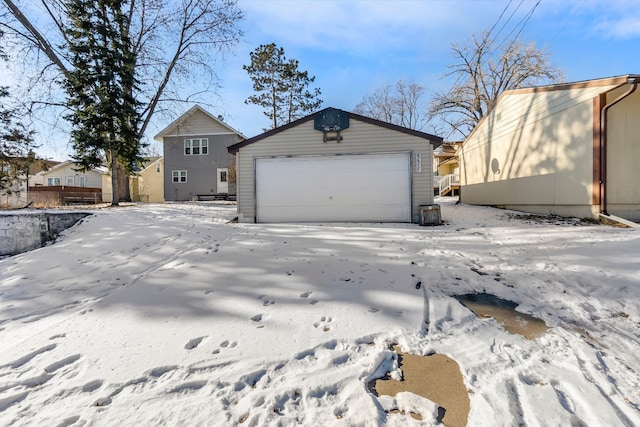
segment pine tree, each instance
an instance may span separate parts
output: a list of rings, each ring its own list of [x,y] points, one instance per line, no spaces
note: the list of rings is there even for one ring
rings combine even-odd
[[[309,85],[315,81],[315,76],[309,76],[307,71],[298,70],[299,61],[294,59],[286,60],[284,48],[272,44],[261,45],[250,53],[251,64],[242,66],[248,73],[253,82],[253,88],[256,93],[245,100],[245,104],[254,104],[264,108],[264,113],[271,122],[271,129],[291,122],[319,108],[323,101],[319,98],[321,91],[316,87],[311,93],[308,89]]]
[[[135,73],[136,59],[128,32],[129,24],[127,15],[123,11],[129,0],[67,0],[66,5],[72,18],[66,32],[70,48],[72,68],[65,83],[67,105],[72,112],[67,116],[73,127],[71,135],[75,153],[72,160],[83,170],[102,165],[106,158],[110,164],[112,187],[112,206],[119,205],[118,176],[123,171],[118,166],[119,162],[128,172],[141,158],[142,147],[138,132],[140,116],[135,96],[138,86]]]

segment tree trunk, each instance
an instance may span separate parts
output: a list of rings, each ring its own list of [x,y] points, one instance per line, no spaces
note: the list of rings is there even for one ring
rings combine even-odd
[[[118,170],[117,153],[116,149],[112,147],[110,151],[111,160],[110,158],[111,173],[112,193],[112,201],[111,206],[119,206],[118,177]],[[112,138],[116,138],[113,135]]]
[[[117,163],[118,173],[118,191],[119,201],[131,202],[131,195],[129,181],[129,175],[124,168],[120,162]]]

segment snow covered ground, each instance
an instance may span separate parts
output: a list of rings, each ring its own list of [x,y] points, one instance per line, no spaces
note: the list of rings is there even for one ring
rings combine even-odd
[[[367,390],[368,381],[398,367],[390,343],[399,343],[405,352],[421,355],[437,352],[459,362],[471,402],[469,426],[553,425],[640,426],[640,235],[638,230],[614,228],[571,220],[541,219],[489,208],[455,205],[451,199],[442,199],[443,227],[425,227],[409,224],[234,224],[235,206],[222,204],[153,204],[99,210],[45,248],[0,260],[0,425],[68,426],[93,425],[294,425],[321,426],[435,425],[438,405],[419,397],[377,398]],[[551,329],[545,336],[531,341],[508,333],[492,319],[478,319],[451,295],[483,291],[519,303],[518,310],[543,319]],[[422,414],[422,422],[402,414],[386,414],[393,406]]]

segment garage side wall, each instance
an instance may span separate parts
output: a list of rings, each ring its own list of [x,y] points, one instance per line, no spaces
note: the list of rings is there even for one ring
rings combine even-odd
[[[432,145],[428,140],[389,129],[356,120],[352,118],[348,129],[341,132],[343,139],[340,143],[333,141],[323,142],[323,133],[313,128],[313,119],[299,125],[240,148],[237,157],[238,218],[240,222],[256,222],[254,158],[285,156],[356,154],[411,152],[412,196],[412,222],[419,222],[419,204],[433,204],[432,172]],[[421,172],[416,172],[416,157],[419,153],[421,160]]]
[[[610,109],[608,115],[607,186],[608,212],[613,214],[636,222],[640,221],[640,161],[640,88]],[[607,102],[612,102],[630,87],[626,86],[611,92],[607,96]]]
[[[495,109],[488,115],[465,142],[461,151],[461,202],[472,204],[491,205],[532,212],[584,217],[597,216],[597,206],[592,205],[593,179],[593,99],[601,93],[614,87],[598,86],[547,91],[520,91],[503,95]]]

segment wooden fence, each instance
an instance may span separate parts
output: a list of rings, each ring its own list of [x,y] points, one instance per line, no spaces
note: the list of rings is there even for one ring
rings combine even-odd
[[[99,188],[84,187],[68,186],[37,186],[28,188],[28,200],[37,206],[40,205],[44,206],[78,204],[93,204],[102,203],[102,190]]]

